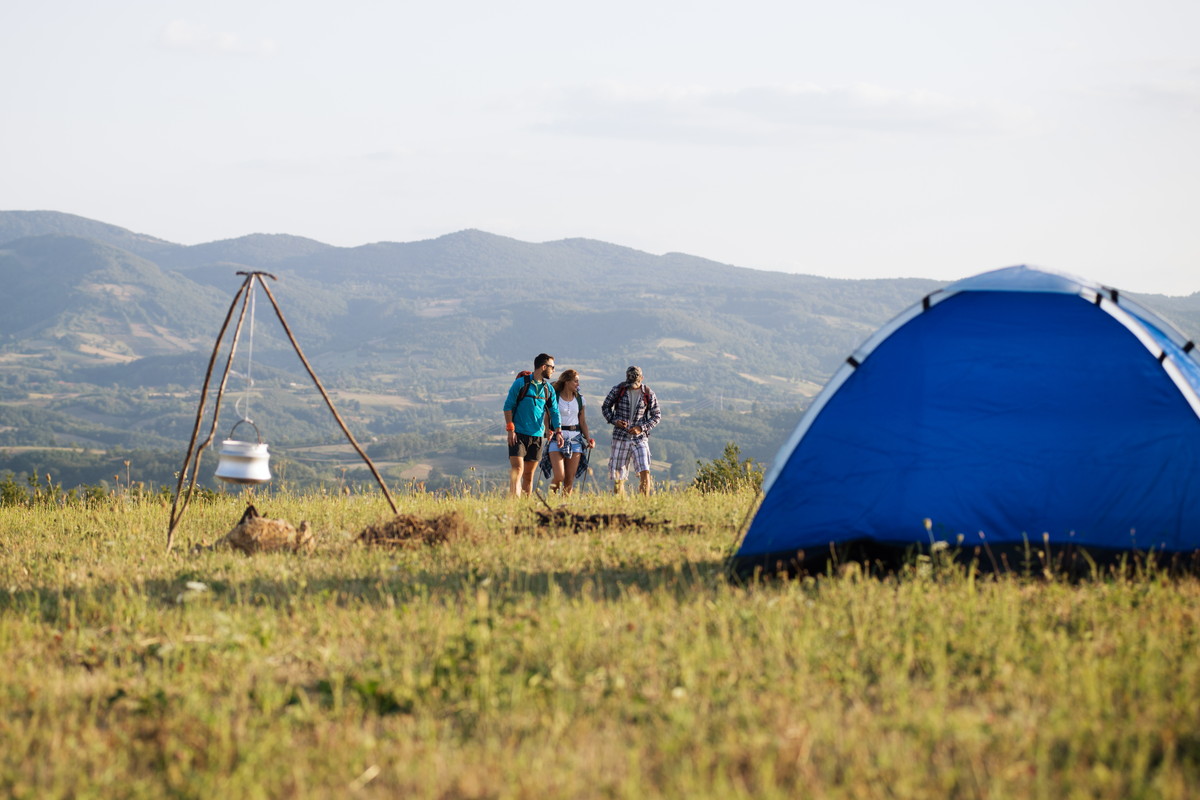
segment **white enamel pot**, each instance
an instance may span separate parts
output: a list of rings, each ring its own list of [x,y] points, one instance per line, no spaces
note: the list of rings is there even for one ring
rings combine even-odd
[[[241,484],[258,484],[270,481],[268,445],[262,442],[261,435],[253,422],[244,418],[234,425],[227,439],[223,440],[219,455],[220,456],[215,475],[219,480]],[[232,439],[235,429],[244,422],[250,424],[255,430],[257,441],[253,442]]]

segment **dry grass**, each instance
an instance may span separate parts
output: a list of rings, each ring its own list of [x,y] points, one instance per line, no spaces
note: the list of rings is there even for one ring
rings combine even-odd
[[[405,496],[401,534],[457,513],[466,532],[432,546],[364,547],[355,540],[368,527],[395,528],[388,506],[375,497],[274,497],[258,502],[276,518],[309,521],[315,540],[311,556],[187,550],[191,541],[221,535],[246,506],[239,497],[195,504],[182,525],[179,552],[162,554],[168,509],[152,502],[121,502],[98,508],[0,509],[0,797],[119,797],[828,798],[1188,798],[1200,783],[1200,583],[1150,573],[1071,584],[918,569],[884,580],[847,577],[740,587],[723,580],[722,563],[750,497],[662,493],[647,500],[581,496],[567,508],[573,515],[625,514],[672,522],[661,527],[615,526],[544,537],[515,535],[543,506],[491,496],[458,500]]]

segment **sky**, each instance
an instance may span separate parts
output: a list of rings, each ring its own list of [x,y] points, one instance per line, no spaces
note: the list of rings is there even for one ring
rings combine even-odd
[[[470,228],[531,242],[587,237],[654,253],[682,252],[737,266],[847,278],[920,277],[951,280],[1018,263],[1067,271],[1126,291],[1186,295],[1200,290],[1200,4],[1192,0],[1052,0],[872,2],[617,0],[595,5],[557,2],[228,0],[44,0],[6,4],[0,20],[0,210],[52,210],[75,214],[186,245],[261,233],[288,233],[340,246],[423,240]]]

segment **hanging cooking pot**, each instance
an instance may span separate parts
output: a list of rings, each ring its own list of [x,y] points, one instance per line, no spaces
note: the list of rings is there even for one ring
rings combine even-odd
[[[248,419],[242,419],[233,426],[229,435],[222,443],[215,476],[222,481],[241,484],[258,484],[270,481],[268,445],[263,443],[256,425]],[[255,430],[257,441],[252,442],[233,439],[234,430],[243,423],[249,423]]]

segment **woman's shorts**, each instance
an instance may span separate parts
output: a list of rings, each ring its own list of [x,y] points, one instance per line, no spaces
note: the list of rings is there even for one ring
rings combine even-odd
[[[559,447],[552,438],[549,440],[548,451],[552,453],[557,452],[561,452],[566,455],[581,454],[584,448],[584,438],[580,435],[565,440],[562,448]]]

